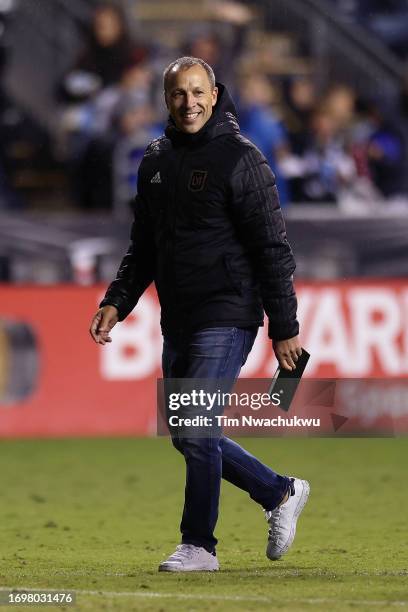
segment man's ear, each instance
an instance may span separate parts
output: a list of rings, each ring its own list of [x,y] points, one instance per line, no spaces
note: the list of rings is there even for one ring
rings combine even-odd
[[[216,104],[218,96],[218,89],[216,86],[213,90],[212,95],[212,106],[214,107]]]
[[[168,109],[169,107],[167,99],[167,95],[166,91],[163,92],[165,104]]]

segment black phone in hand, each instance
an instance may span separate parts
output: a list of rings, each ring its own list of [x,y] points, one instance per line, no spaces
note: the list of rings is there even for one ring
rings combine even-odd
[[[297,362],[295,370],[288,370],[278,367],[270,386],[268,392],[269,395],[278,394],[280,399],[279,407],[286,412],[288,411],[302,376],[304,372],[310,357],[310,354],[302,347],[302,353]]]

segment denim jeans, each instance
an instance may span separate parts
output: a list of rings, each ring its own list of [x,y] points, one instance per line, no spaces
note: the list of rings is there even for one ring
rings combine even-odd
[[[248,493],[251,498],[267,510],[272,510],[280,503],[289,488],[289,479],[276,473],[236,443],[222,434],[205,437],[180,437],[172,431],[172,442],[176,449],[184,455],[186,466],[185,503],[180,527],[182,535],[182,542],[204,547],[208,552],[213,552],[217,543],[214,533],[218,512],[221,478],[225,479]],[[181,332],[176,336],[165,336],[163,350],[163,378],[237,379],[257,336],[257,328],[216,327],[199,330],[188,334]]]

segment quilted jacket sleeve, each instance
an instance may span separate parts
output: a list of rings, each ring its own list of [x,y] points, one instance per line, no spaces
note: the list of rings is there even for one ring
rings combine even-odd
[[[154,279],[155,251],[153,233],[148,209],[142,196],[137,195],[135,200],[134,219],[131,230],[131,241],[127,252],[121,262],[115,279],[109,286],[100,306],[111,305],[115,306],[118,310],[120,321],[126,318],[133,309],[144,292]]]
[[[299,334],[299,325],[296,317],[297,301],[293,283],[293,274],[296,266],[292,251],[286,237],[286,231],[281,209],[274,175],[262,154],[254,147],[248,149],[235,168],[231,180],[232,195],[231,202],[232,215],[240,238],[248,250],[260,287],[264,310],[269,320],[268,336],[272,339],[279,340],[288,339]]]

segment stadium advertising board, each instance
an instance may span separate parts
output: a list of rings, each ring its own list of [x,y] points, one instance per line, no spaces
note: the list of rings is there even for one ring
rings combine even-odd
[[[103,287],[82,288],[77,286],[39,287],[16,287],[2,286],[1,290],[0,331],[0,437],[151,435],[156,433],[156,379],[162,375],[160,366],[162,341],[159,325],[159,307],[154,290],[150,288],[128,319],[114,328],[112,344],[102,347],[95,345],[88,334],[89,323],[103,292]],[[388,386],[384,401],[379,402],[369,417],[364,412],[364,400],[359,399],[359,413],[352,415],[355,430],[369,421],[374,432],[378,423],[392,415],[394,433],[408,432],[408,404],[404,381],[408,376],[408,283],[401,281],[361,281],[338,283],[297,283],[302,344],[312,355],[306,373],[308,378],[369,379],[386,379]],[[264,327],[260,331],[247,363],[242,371],[242,377],[271,379],[277,366]],[[390,381],[396,382],[389,392]]]

